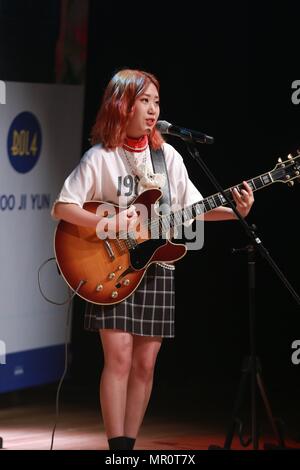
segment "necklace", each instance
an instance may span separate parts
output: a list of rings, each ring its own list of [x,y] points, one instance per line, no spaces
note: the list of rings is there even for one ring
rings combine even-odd
[[[138,192],[139,194],[146,189],[151,188],[162,188],[165,183],[165,174],[155,173],[148,167],[147,162],[147,149],[144,150],[142,160],[140,160],[140,157],[134,157],[131,152],[130,154],[123,148],[124,155],[129,166],[133,174],[138,177],[139,181],[138,186]]]

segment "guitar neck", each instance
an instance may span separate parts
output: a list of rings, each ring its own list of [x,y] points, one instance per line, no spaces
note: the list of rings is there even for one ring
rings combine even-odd
[[[191,205],[184,208],[184,209],[161,216],[161,232],[166,234],[169,229],[182,225],[185,222],[195,218],[199,215],[210,211],[221,206],[226,206],[227,202],[223,195],[219,192]],[[279,179],[281,175],[281,169],[277,169],[272,171],[265,173],[247,181],[252,190],[256,191],[270,185]],[[240,190],[243,188],[243,183],[239,184],[227,189],[224,192],[230,201],[233,201],[232,191],[235,187]],[[274,172],[278,172],[278,175],[274,175]]]

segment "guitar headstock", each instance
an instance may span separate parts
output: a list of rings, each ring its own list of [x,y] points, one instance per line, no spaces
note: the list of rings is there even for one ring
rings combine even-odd
[[[300,182],[300,150],[297,150],[297,156],[294,156],[290,153],[285,161],[283,161],[279,157],[278,162],[274,169],[271,173],[274,182],[276,181],[288,184],[289,187],[293,186],[295,182]]]

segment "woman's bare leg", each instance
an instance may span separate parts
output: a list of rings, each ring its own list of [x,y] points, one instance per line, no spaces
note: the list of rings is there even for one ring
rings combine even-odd
[[[120,436],[124,436],[124,425],[127,396],[128,379],[131,367],[132,361],[133,338],[132,334],[121,330],[111,329],[101,329],[100,333],[104,354],[104,366],[101,377],[100,384],[100,399],[103,419],[106,432],[108,438]]]
[[[134,335],[133,338],[132,364],[128,381],[127,398],[125,419],[124,426],[124,435],[130,437],[134,438],[136,437],[147,407],[151,393],[153,381],[153,376],[156,359],[162,342],[162,338],[158,337],[140,336]]]

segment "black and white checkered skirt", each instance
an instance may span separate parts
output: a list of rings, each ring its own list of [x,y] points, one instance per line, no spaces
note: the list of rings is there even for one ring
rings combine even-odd
[[[174,285],[174,270],[168,269],[156,264],[152,264],[148,269],[144,277],[135,292],[121,303],[107,306],[87,303],[84,320],[84,329],[91,331],[95,331],[101,329],[118,329],[138,335],[147,336],[174,337],[175,296]]]

